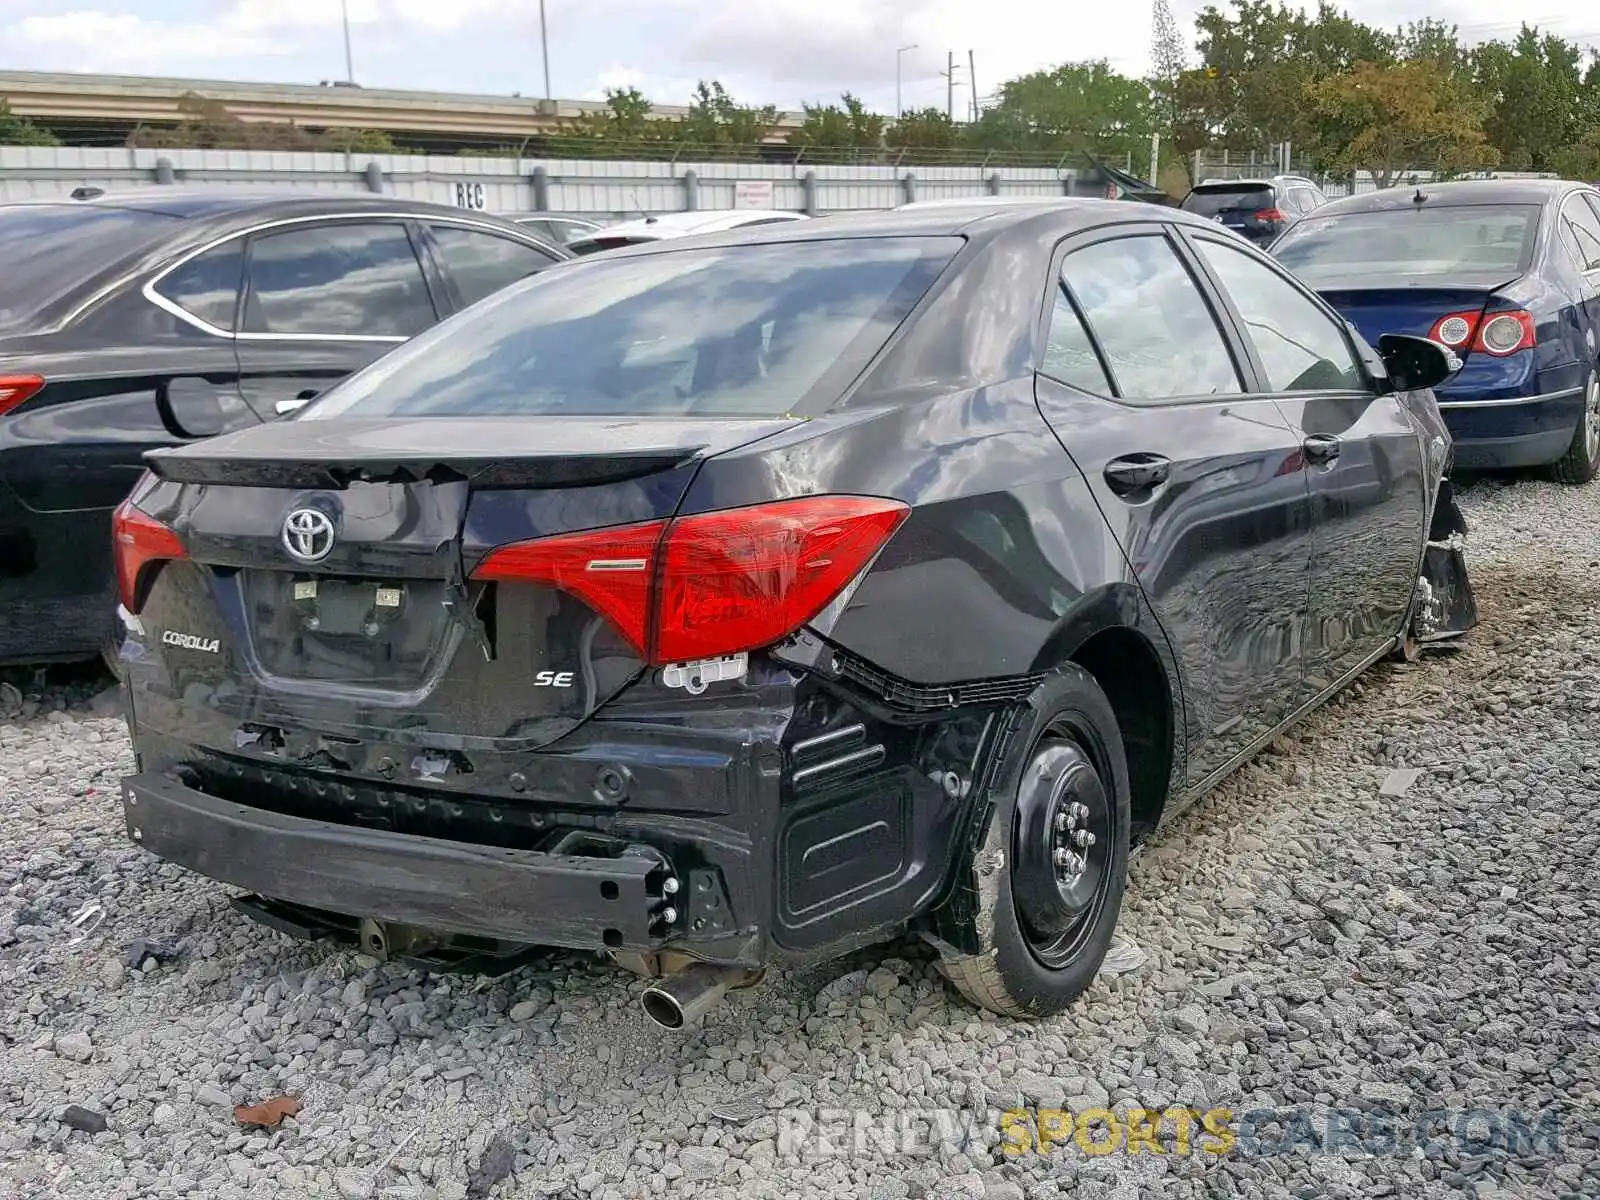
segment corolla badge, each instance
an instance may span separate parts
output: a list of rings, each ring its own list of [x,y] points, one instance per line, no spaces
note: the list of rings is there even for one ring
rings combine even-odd
[[[335,533],[333,521],[327,514],[313,508],[302,508],[291,511],[284,520],[281,538],[283,545],[290,555],[301,562],[314,563],[325,559],[334,547]]]

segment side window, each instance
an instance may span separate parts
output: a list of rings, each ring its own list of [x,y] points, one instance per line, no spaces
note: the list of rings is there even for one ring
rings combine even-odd
[[[1243,387],[1224,338],[1195,281],[1165,236],[1157,234],[1112,239],[1072,252],[1063,260],[1062,277],[1106,356],[1117,394],[1129,400],[1161,400],[1180,397],[1242,393]]]
[[[1600,216],[1585,201],[1583,195],[1573,195],[1564,206],[1563,211],[1572,231],[1581,266],[1586,270],[1600,269]]]
[[[1109,395],[1112,389],[1084,326],[1063,287],[1058,287],[1042,365],[1042,373],[1062,382],[1086,391]]]
[[[249,285],[241,331],[284,334],[410,337],[430,326],[436,318],[421,267],[403,224],[343,222],[262,235],[251,240],[247,272]]]
[[[1337,323],[1281,275],[1242,250],[1207,238],[1196,238],[1197,246],[1237,308],[1265,369],[1270,389],[1281,392],[1336,390],[1367,390],[1364,375],[1345,335]]]
[[[431,227],[431,232],[441,252],[445,268],[454,281],[465,305],[472,305],[508,285],[548,267],[554,260],[542,251],[512,239],[458,226],[437,225]]]
[[[243,238],[237,238],[194,257],[168,273],[156,286],[155,291],[193,316],[217,329],[231,334],[234,329],[235,315],[243,270]]]

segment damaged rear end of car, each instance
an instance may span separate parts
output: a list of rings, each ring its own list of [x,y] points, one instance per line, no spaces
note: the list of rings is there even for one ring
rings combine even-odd
[[[127,640],[122,663],[138,770],[121,784],[129,837],[159,857],[242,890],[234,905],[289,935],[355,941],[368,952],[430,968],[502,974],[544,947],[601,952],[657,982],[645,1010],[668,1028],[690,1022],[729,987],[752,983],[773,958],[872,937],[925,896],[929,851],[901,852],[911,787],[943,795],[918,738],[881,732],[819,695],[809,677],[769,651],[815,648],[806,626],[842,605],[911,509],[884,496],[801,494],[775,485],[759,454],[709,476],[707,464],[808,424],[790,412],[854,379],[960,246],[945,239],[866,252],[855,294],[836,305],[821,343],[781,315],[754,331],[774,372],[763,382],[743,378],[751,330],[703,326],[685,377],[674,340],[641,327],[674,306],[623,265],[603,268],[634,319],[621,360],[584,364],[556,317],[544,342],[495,326],[497,300],[469,319],[495,349],[468,343],[457,363],[431,333],[287,421],[146,456],[150,471],[116,515],[114,540]],[[732,400],[703,418],[670,401],[676,388],[711,388],[721,370],[726,394],[760,385],[761,403]],[[397,397],[379,416],[344,414],[346,400]],[[667,396],[666,411],[637,413],[642,394]],[[549,392],[529,399],[529,370]]]

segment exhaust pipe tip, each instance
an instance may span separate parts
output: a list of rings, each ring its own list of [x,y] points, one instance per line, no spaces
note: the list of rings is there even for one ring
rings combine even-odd
[[[698,1023],[708,1011],[716,1005],[730,989],[747,986],[760,977],[760,973],[702,963],[696,963],[679,973],[651,984],[642,994],[641,1004],[647,1017],[658,1027],[671,1031],[680,1031]]]
[[[661,1028],[674,1031],[682,1029],[686,1023],[682,1007],[677,1000],[666,991],[653,987],[646,990],[642,997],[642,1008],[651,1021]]]

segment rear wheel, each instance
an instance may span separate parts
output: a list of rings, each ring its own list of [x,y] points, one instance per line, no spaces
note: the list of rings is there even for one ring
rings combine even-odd
[[[1021,1018],[1050,1016],[1068,1007],[1094,980],[1114,933],[1126,880],[1129,845],[1129,784],[1123,744],[1111,706],[1091,675],[1070,663],[1043,685],[1035,700],[1036,716],[1007,773],[1007,795],[996,812],[977,864],[980,895],[979,954],[945,958],[941,969],[965,998],[990,1012]]]
[[[1584,409],[1577,426],[1572,443],[1563,457],[1554,467],[1553,473],[1557,481],[1572,485],[1588,484],[1600,471],[1600,367],[1591,374],[1585,393]]]

